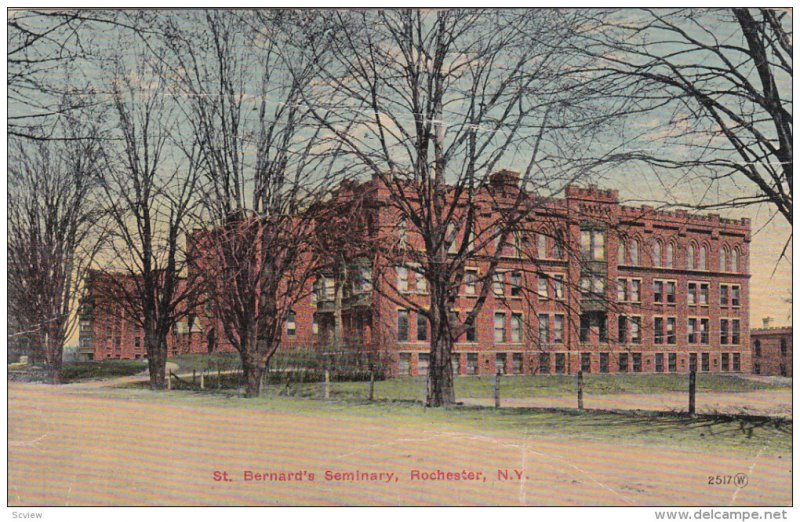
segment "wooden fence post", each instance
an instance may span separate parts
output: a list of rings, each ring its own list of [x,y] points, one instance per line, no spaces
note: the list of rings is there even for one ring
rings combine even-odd
[[[222,368],[218,367],[218,390],[221,390],[222,388],[221,369]]]
[[[168,370],[167,373],[167,390],[171,390],[172,373],[171,370]]]
[[[578,410],[584,410],[583,393],[583,375],[582,370],[579,370],[577,376],[577,390]]]
[[[326,400],[330,398],[330,373],[328,369],[325,370],[324,381],[323,396]]]
[[[695,415],[695,406],[696,384],[696,370],[691,370],[689,377],[689,415]]]
[[[499,369],[496,373],[494,383],[494,398],[495,408],[500,408],[500,383],[501,373]]]
[[[371,370],[370,373],[369,394],[369,400],[372,401],[374,400],[374,371]]]
[[[202,373],[201,371],[200,380],[200,389],[203,390],[205,389],[204,383],[204,379],[205,369]]]

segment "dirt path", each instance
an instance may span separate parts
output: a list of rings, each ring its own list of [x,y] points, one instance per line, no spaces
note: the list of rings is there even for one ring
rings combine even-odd
[[[605,505],[788,505],[791,501],[791,455],[747,455],[732,451],[704,453],[661,447],[547,437],[535,434],[497,437],[476,427],[467,433],[434,422],[422,428],[400,423],[394,417],[345,420],[324,416],[280,413],[246,406],[212,406],[148,392],[125,393],[94,388],[71,388],[9,383],[8,505]],[[410,472],[415,469],[482,472],[487,481],[411,481]],[[243,482],[243,471],[315,472],[315,482],[267,482]],[[340,472],[380,472],[396,474],[398,482],[325,481],[325,470]],[[748,472],[749,483],[746,488],[707,485],[710,475],[731,475]],[[522,470],[521,481],[497,481],[497,469]],[[214,482],[214,471],[227,471],[234,482]]]
[[[788,417],[792,417],[792,392],[790,388],[736,393],[710,392],[698,393],[696,397],[696,412],[701,413],[746,413],[751,414]],[[686,393],[671,392],[667,393],[645,394],[626,393],[584,396],[584,404],[587,409],[602,409],[668,411],[686,411],[688,404],[688,397]],[[562,395],[519,399],[502,399],[501,405],[505,407],[538,407],[575,408],[577,400],[574,395]],[[494,399],[485,398],[461,399],[465,404],[476,405],[494,405]]]

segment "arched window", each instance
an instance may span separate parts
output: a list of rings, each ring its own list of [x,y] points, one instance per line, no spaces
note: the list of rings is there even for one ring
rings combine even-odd
[[[738,272],[739,268],[739,254],[738,249],[734,248],[731,253],[731,271],[734,272]]]
[[[695,245],[691,244],[687,247],[686,262],[687,269],[693,270],[695,267],[695,251],[694,246]]]
[[[673,267],[673,261],[674,247],[672,243],[671,242],[667,244],[666,249],[666,265],[664,266],[671,268]]]
[[[400,248],[405,248],[407,245],[407,222],[405,218],[404,218],[399,221],[398,226],[397,235],[398,233],[398,244]]]
[[[553,247],[553,257],[556,259],[562,259],[564,256],[564,234],[562,230],[557,230],[554,238]]]
[[[633,239],[630,244],[629,252],[630,258],[630,263],[635,266],[639,264],[639,258],[638,254],[639,250],[639,244],[637,240]]]
[[[700,247],[699,255],[699,259],[698,268],[701,270],[707,270],[707,250],[705,246]]]
[[[618,264],[622,265],[626,263],[626,253],[625,240],[622,238],[620,238],[618,246],[617,259]]]
[[[653,245],[653,249],[652,262],[653,266],[658,267],[662,266],[662,246],[660,241],[656,240]]]
[[[726,247],[722,246],[724,247],[720,247],[719,260],[719,270],[722,271],[727,271],[727,251]]]
[[[537,254],[538,258],[542,259],[547,258],[547,236],[543,233],[537,233]]]

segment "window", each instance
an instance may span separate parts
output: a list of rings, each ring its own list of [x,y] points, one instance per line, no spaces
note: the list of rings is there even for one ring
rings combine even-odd
[[[731,345],[740,345],[740,321],[737,319],[733,319],[731,322]]]
[[[664,282],[659,280],[653,280],[653,297],[654,303],[663,303]]]
[[[705,352],[701,354],[701,371],[705,372],[709,372],[710,370],[710,357],[709,353]]]
[[[689,357],[689,370],[692,371],[697,371],[697,354],[695,353],[691,353]]]
[[[550,373],[550,353],[539,353],[539,373],[546,374]]]
[[[624,302],[628,301],[627,283],[627,279],[617,279],[617,298],[618,302]]]
[[[700,248],[699,253],[699,257],[698,268],[701,270],[706,270],[707,268],[707,261],[706,263],[707,255],[707,250],[705,246],[704,246]]]
[[[400,342],[407,342],[409,338],[409,319],[407,310],[397,310],[397,340]]]
[[[335,280],[332,278],[325,278],[324,283],[324,295],[326,300],[331,300],[335,298]]]
[[[319,323],[317,314],[315,313],[312,318],[312,334],[314,335],[318,335],[319,333]]]
[[[514,313],[511,317],[511,342],[516,343],[522,343],[522,315]]]
[[[756,340],[754,343],[755,356],[758,357],[762,356],[761,355],[761,345],[760,340]]]
[[[603,373],[608,373],[609,371],[609,353],[605,352],[603,352],[599,354],[600,364],[600,372]]]
[[[688,334],[688,344],[697,344],[698,340],[697,331],[697,318],[688,318],[688,328],[687,332]]]
[[[654,317],[654,344],[664,344],[664,322],[663,318],[659,317]]]
[[[407,247],[407,222],[405,218],[404,218],[399,221],[398,226],[397,232],[398,240],[398,245],[401,249]]]
[[[662,353],[659,353],[655,354],[655,371],[659,373],[663,373],[664,371],[664,354]]]
[[[722,306],[726,306],[728,305],[729,293],[729,289],[728,285],[720,285],[720,305]]]
[[[673,259],[674,247],[672,243],[668,243],[666,249],[666,262],[665,266],[669,268],[673,268]]]
[[[700,285],[699,304],[702,306],[707,306],[709,303],[709,283],[701,283]]]
[[[496,312],[494,315],[494,343],[506,343],[505,314],[501,312]]]
[[[396,270],[397,274],[397,290],[400,292],[408,292],[408,271],[406,267],[397,266]]]
[[[424,275],[419,267],[415,267],[414,274],[415,283],[416,287],[416,293],[427,293],[427,281]]]
[[[655,240],[653,246],[652,263],[654,267],[662,267],[662,246],[659,240]]]
[[[687,301],[688,305],[692,306],[697,303],[697,284],[690,282],[688,285]]]
[[[720,344],[725,345],[729,344],[729,319],[720,319]]]
[[[666,297],[667,303],[674,304],[676,301],[676,283],[673,281],[666,281]]]
[[[478,353],[467,353],[467,375],[477,375],[478,371]]]
[[[585,373],[591,373],[591,353],[581,353],[581,370]]]
[[[677,370],[677,354],[675,353],[669,353],[668,358],[668,369],[670,373],[675,373]]]
[[[695,250],[694,246],[690,244],[687,248],[686,263],[687,269],[693,270],[695,267]]]
[[[512,354],[512,368],[511,370],[513,374],[522,374],[523,354],[518,352]]]
[[[493,276],[493,282],[492,286],[494,294],[498,296],[504,295],[504,273],[494,273]]]
[[[760,363],[758,362],[754,362],[753,364],[754,374],[758,375],[758,374],[762,373],[760,371]]]
[[[733,364],[733,368],[732,368],[734,372],[738,372],[741,371],[741,357],[740,353],[733,353],[732,356]]]
[[[640,353],[634,353],[632,354],[633,362],[633,371],[637,373],[641,372],[642,370],[642,354]],[[663,360],[662,363],[663,365]]]
[[[787,343],[786,339],[781,339],[780,342],[780,348],[782,358],[787,356]]]
[[[705,345],[709,344],[709,318],[701,318],[700,321],[700,343]]]
[[[566,358],[564,353],[556,353],[555,356],[555,372],[558,374],[565,374],[565,365],[566,367],[565,360]]]
[[[730,366],[729,362],[730,358],[728,353],[723,353],[721,356],[721,370],[725,372],[729,371],[730,367],[728,366]]]
[[[289,337],[295,337],[297,332],[296,327],[296,315],[294,311],[289,311],[287,315],[286,321],[287,335]]]
[[[417,341],[427,341],[428,319],[422,314],[417,313],[417,335],[416,337]]]
[[[630,318],[630,326],[631,330],[630,341],[632,343],[641,343],[641,317],[636,316]]]
[[[141,338],[139,337],[135,337],[134,342],[135,349],[136,348],[140,348],[141,346]]]
[[[458,244],[456,240],[457,233],[457,229],[456,224],[451,222],[447,226],[447,234],[446,241],[448,245],[448,253],[452,254],[457,253],[458,249]]]
[[[725,272],[723,271],[727,271],[727,250],[725,247],[721,247],[719,253],[719,259],[720,257],[719,266],[719,270]]]
[[[618,333],[617,338],[619,343],[623,344],[627,342],[627,317],[623,316],[618,316]]]
[[[628,354],[626,353],[620,353],[618,357],[618,371],[621,372],[627,373],[628,371]]]
[[[430,353],[419,353],[418,355],[417,374],[420,376],[427,376],[429,367],[429,359]]]
[[[548,288],[546,276],[540,275],[538,279],[537,293],[540,299],[548,299]]]
[[[506,353],[497,353],[496,356],[495,365],[496,373],[502,374],[506,374]]]
[[[474,324],[474,319],[470,319],[466,321],[466,341],[473,343],[477,341],[476,330]]]
[[[552,281],[553,279],[553,287],[554,295],[555,299],[560,300],[564,299],[564,275],[554,275]]]
[[[411,354],[406,352],[401,352],[399,355],[399,371],[400,375],[410,375],[411,371],[410,358]]]
[[[737,307],[740,306],[740,287],[738,286],[732,286],[731,289],[731,306]]]
[[[617,263],[624,266],[626,259],[626,251],[624,239],[620,238],[618,246],[617,255]]]
[[[454,376],[460,375],[460,354],[453,352],[451,355],[451,364],[452,372]]]
[[[545,234],[539,233],[537,236],[537,253],[539,258],[547,258],[547,238]]]
[[[469,269],[465,273],[465,293],[468,295],[475,295],[476,291],[477,271]]]
[[[731,271],[734,272],[738,272],[739,268],[739,254],[738,250],[734,248],[731,253]]]
[[[512,297],[519,297],[521,294],[521,272],[512,272],[510,276],[510,282],[511,280],[510,288],[510,292]]]
[[[631,265],[638,266],[639,262],[639,257],[638,253],[639,251],[639,247],[638,241],[634,239],[631,241],[629,250],[630,260]]]
[[[563,259],[564,255],[564,233],[560,230],[556,232],[553,243],[553,257],[556,259]]]
[[[372,270],[368,267],[362,267],[357,270],[353,284],[353,292],[356,294],[366,293],[372,291]],[[418,289],[425,286],[425,278],[420,274],[416,274],[417,284]]]
[[[581,231],[581,248],[582,258],[595,261],[605,261],[605,231],[595,229],[585,230],[587,229]]]
[[[641,302],[641,280],[633,279],[629,281],[631,286],[630,299],[633,302]]]
[[[564,315],[556,314],[554,317],[553,343],[562,343],[564,339]]]
[[[675,345],[677,340],[676,331],[676,317],[668,317],[666,320],[666,343],[668,344]]]
[[[549,326],[549,316],[546,314],[538,314],[538,330],[539,344],[542,345],[550,343]]]

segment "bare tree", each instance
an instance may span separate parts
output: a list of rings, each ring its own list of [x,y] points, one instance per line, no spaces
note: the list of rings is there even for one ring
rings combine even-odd
[[[196,163],[192,154],[193,136],[188,137],[188,147],[182,140],[180,112],[172,101],[167,71],[150,53],[140,50],[133,58],[119,57],[115,60],[109,87],[115,119],[115,128],[107,143],[103,161],[102,185],[111,222],[107,247],[100,265],[105,276],[100,287],[106,297],[120,304],[120,314],[142,327],[150,374],[151,389],[164,389],[167,352],[167,336],[180,319],[192,313],[198,294],[198,286],[187,269],[190,253],[184,248],[188,229],[197,218],[193,213],[199,200],[194,192],[197,187]]]
[[[595,79],[614,80],[609,96],[633,99],[631,114],[640,122],[646,117],[651,121],[642,134],[640,125],[615,159],[643,162],[652,166],[662,178],[671,168],[681,174],[674,182],[664,182],[671,189],[672,203],[700,209],[737,208],[766,202],[792,226],[792,33],[790,12],[771,9],[738,9],[651,9],[585,13],[590,31],[585,32],[579,48],[594,60],[590,69]]]
[[[246,397],[258,396],[268,362],[281,344],[286,317],[300,298],[308,295],[319,257],[312,240],[322,201],[334,177],[329,152],[318,149],[320,132],[301,96],[315,77],[321,55],[308,54],[303,48],[318,29],[314,14],[288,11],[248,12],[206,11],[165,20],[174,65],[191,124],[198,141],[198,167],[204,182],[204,202],[212,228],[196,241],[204,257],[199,262],[207,284],[210,307],[225,336],[240,354],[246,381]]]
[[[8,263],[9,317],[16,327],[13,336],[27,339],[35,351],[29,354],[34,361],[44,361],[50,369],[53,383],[59,383],[64,345],[74,330],[77,305],[83,277],[91,263],[102,235],[101,209],[97,197],[98,162],[101,156],[98,140],[80,140],[65,142],[34,142],[14,138],[9,156],[8,240]],[[80,120],[71,120],[66,125],[64,136],[74,137],[88,131]]]
[[[427,403],[434,407],[454,402],[450,360],[453,344],[473,323],[490,292],[491,282],[503,251],[514,242],[522,225],[542,204],[542,197],[559,192],[567,182],[585,175],[578,161],[584,150],[597,145],[597,133],[602,121],[580,79],[568,73],[577,68],[574,54],[563,53],[560,44],[578,30],[573,14],[554,11],[416,10],[328,13],[331,37],[319,39],[317,45],[329,47],[337,58],[325,67],[325,80],[307,103],[343,148],[343,159],[374,176],[395,212],[393,222],[418,239],[417,246],[385,249],[386,264],[407,263],[428,282],[426,302],[403,297],[392,271],[382,277],[383,295],[428,318],[431,332]],[[469,260],[479,258],[486,262],[474,308],[461,319],[449,314]],[[488,175],[511,161],[522,164],[520,180],[491,184]],[[610,104],[605,111],[615,113],[617,108]]]

